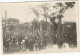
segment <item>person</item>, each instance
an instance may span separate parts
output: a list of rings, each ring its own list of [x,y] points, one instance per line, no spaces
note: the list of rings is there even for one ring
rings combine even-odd
[[[38,51],[38,41],[36,39],[34,44],[35,48],[35,51]]]
[[[26,36],[25,40],[25,44],[27,52],[29,49],[29,40]]]
[[[16,41],[16,37],[13,38],[13,43],[17,42]]]
[[[25,39],[22,39],[21,46],[21,51],[25,50]]]
[[[46,39],[47,39],[45,35],[43,38],[44,49],[45,47],[46,49],[47,41]]]
[[[21,50],[21,45],[22,39],[20,36],[18,39],[18,44]]]
[[[34,40],[32,39],[30,39],[29,42],[28,46],[29,44],[29,50],[32,51],[34,50]]]
[[[39,41],[38,36],[34,36],[34,45],[35,51],[38,51],[39,49]]]
[[[5,38],[5,44],[4,42],[5,46],[5,49],[8,50],[9,50],[9,46],[11,45],[9,45],[10,39],[8,38],[9,39]]]
[[[3,46],[5,51],[6,47],[6,43],[5,45],[6,41],[6,39],[7,38],[3,37]]]

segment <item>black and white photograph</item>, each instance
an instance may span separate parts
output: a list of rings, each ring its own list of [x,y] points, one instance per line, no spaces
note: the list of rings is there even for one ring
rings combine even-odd
[[[2,48],[3,54],[9,54],[20,53],[18,54],[24,53],[28,54],[29,53],[47,53],[64,52],[73,52],[78,51],[78,2],[76,1],[55,1],[53,2],[8,2],[0,3],[1,14],[2,24],[1,22],[2,26]]]

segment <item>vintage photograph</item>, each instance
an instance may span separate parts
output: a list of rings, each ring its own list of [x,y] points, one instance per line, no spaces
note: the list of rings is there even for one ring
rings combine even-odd
[[[3,53],[6,54],[23,53],[43,53],[52,52],[50,53],[59,52],[64,52],[77,51],[78,49],[78,33],[77,29],[78,21],[78,15],[77,11],[78,11],[77,7],[78,5],[77,1],[71,1],[73,2],[65,1],[57,1],[53,2],[11,2],[0,3],[1,14],[2,24],[2,45]]]

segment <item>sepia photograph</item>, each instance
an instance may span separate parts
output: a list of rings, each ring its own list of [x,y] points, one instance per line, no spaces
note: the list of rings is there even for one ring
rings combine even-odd
[[[2,24],[1,22],[2,26],[2,50],[3,54],[12,54],[17,53],[19,54],[24,53],[28,54],[29,53],[47,53],[64,52],[73,52],[78,51],[78,42],[79,44],[78,39],[78,2],[76,1],[56,1],[52,2],[8,2],[0,3],[1,14]]]

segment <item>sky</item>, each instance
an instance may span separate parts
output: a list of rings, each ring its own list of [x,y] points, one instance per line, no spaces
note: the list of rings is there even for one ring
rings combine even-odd
[[[40,5],[44,4],[45,3],[47,2],[43,2],[44,3],[40,2],[21,2],[23,3],[19,2],[20,3],[14,2],[16,3],[0,3],[1,13],[1,17],[4,18],[5,16],[5,9],[7,12],[7,19],[10,18],[14,18],[19,19],[21,23],[26,22],[31,22],[36,16],[31,9],[32,8],[34,8],[38,10],[40,14],[44,13],[43,12],[41,8],[40,9]],[[76,3],[75,6],[73,8],[66,10],[66,12],[64,14],[64,19],[63,17],[62,21],[75,22],[76,22],[77,17],[75,16],[77,16],[76,13],[77,12],[76,7]],[[49,9],[50,8],[51,9],[50,13],[58,11],[57,10],[52,8],[52,6],[57,2],[48,2],[50,5]],[[41,15],[40,15],[39,20],[41,20],[45,18]],[[64,2],[63,1],[63,3],[64,3]]]

